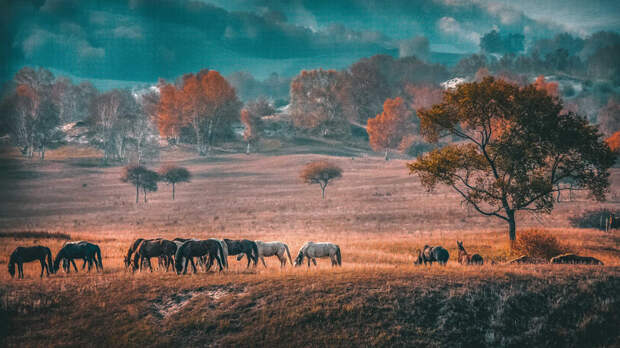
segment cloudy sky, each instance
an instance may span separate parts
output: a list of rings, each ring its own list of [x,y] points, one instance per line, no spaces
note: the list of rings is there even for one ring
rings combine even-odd
[[[597,30],[620,31],[620,0],[518,0],[323,0],[201,0],[189,1],[119,0],[99,1],[77,0],[0,0],[0,79],[6,80],[23,65],[43,66],[76,79],[92,79],[101,89],[143,82],[151,83],[160,78],[172,79],[184,73],[206,68],[215,69],[226,74],[243,70],[263,78],[274,72],[290,76],[305,68],[343,68],[359,58],[379,53],[398,55],[415,55],[432,60],[440,54],[478,52],[479,37],[494,28],[504,33],[522,33],[528,41],[566,31],[583,37]]]

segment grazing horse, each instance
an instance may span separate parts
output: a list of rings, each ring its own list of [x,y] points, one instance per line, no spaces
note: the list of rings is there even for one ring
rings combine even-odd
[[[458,260],[460,264],[465,265],[469,265],[474,264],[483,265],[483,257],[478,254],[474,254],[472,255],[468,254],[463,246],[463,242],[457,240],[458,252]]]
[[[144,238],[138,238],[133,242],[129,248],[124,260],[125,266],[126,268],[130,267],[131,263],[131,257],[133,253],[137,250],[141,242],[145,240]]]
[[[287,244],[278,241],[266,242],[261,241],[257,240],[256,242],[258,250],[258,256],[262,262],[265,267],[267,267],[264,258],[265,257],[277,256],[281,263],[281,267],[284,267],[286,264],[286,258],[285,254],[288,255],[289,262],[293,265],[289,249]],[[237,258],[237,260],[241,260],[244,255],[240,254]]]
[[[417,259],[413,264],[420,264],[424,263],[425,265],[429,262],[431,266],[433,262],[437,262],[441,265],[445,266],[449,258],[449,254],[447,250],[440,246],[434,247],[429,246],[425,245],[422,252],[420,249],[417,250],[418,254]]]
[[[141,269],[142,263],[146,260],[151,272],[153,271],[150,259],[153,257],[158,257],[163,258],[166,269],[167,272],[170,265],[173,264],[173,257],[177,249],[177,245],[175,242],[163,239],[155,239],[151,240],[143,240],[139,245],[137,250],[135,251],[133,263],[133,272],[139,268]]]
[[[341,258],[341,252],[339,246],[335,244],[326,242],[317,242],[317,243],[310,241],[303,245],[300,249],[295,261],[294,266],[301,266],[305,256],[308,260],[308,266],[309,268],[311,259],[315,266],[317,266],[316,258],[320,258],[329,257],[331,260],[332,266],[341,266],[342,263]]]
[[[213,240],[219,242],[222,248],[223,252],[222,262],[224,267],[228,269],[228,262],[227,260],[229,255],[228,250],[228,246],[227,244],[224,240],[220,239],[211,238],[208,240]]]
[[[77,271],[75,264],[74,259],[83,259],[88,262],[88,271],[90,271],[92,266],[93,261],[94,261],[97,271],[103,271],[101,252],[98,245],[84,241],[77,242],[69,242],[64,245],[58,253],[54,261],[54,272],[58,271],[60,261],[66,259],[73,263],[75,270]]]
[[[249,240],[245,239],[241,240],[236,240],[224,239],[225,244],[226,243],[228,251],[228,255],[237,255],[243,253],[248,257],[247,269],[249,266],[251,261],[253,261],[255,267],[258,260],[258,248],[256,242]]]
[[[179,275],[182,271],[185,275],[187,272],[188,263],[191,263],[194,273],[197,272],[193,258],[208,255],[209,257],[208,266],[207,270],[210,269],[214,259],[218,262],[220,272],[223,269],[221,260],[224,254],[221,244],[214,240],[188,240],[178,247],[174,257],[175,261],[175,269]]]
[[[22,279],[24,278],[23,271],[23,263],[39,260],[41,265],[41,272],[40,277],[43,277],[44,269],[48,277],[50,273],[54,273],[52,266],[52,258],[50,249],[43,246],[33,246],[29,247],[18,247],[11,253],[8,265],[8,271],[12,278],[15,274],[15,263],[18,267],[18,278]]]

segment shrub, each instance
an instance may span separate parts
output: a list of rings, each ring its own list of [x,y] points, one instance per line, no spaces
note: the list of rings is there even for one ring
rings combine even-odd
[[[517,254],[521,255],[524,254],[533,257],[543,258],[548,260],[553,257],[565,253],[570,252],[569,248],[558,240],[555,236],[551,235],[550,232],[542,229],[530,229],[520,232],[512,246],[512,251]]]
[[[605,230],[606,224],[611,214],[613,214],[615,218],[612,222],[611,227],[612,229],[616,228],[620,228],[620,211],[616,210],[604,209],[598,209],[586,211],[582,214],[574,217],[570,217],[569,220],[572,226],[582,228],[594,228],[598,229]]]

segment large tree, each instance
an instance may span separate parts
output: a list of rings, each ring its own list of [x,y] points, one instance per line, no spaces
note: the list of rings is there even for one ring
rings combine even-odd
[[[367,124],[367,130],[369,137],[369,142],[372,148],[376,151],[385,151],[385,160],[389,160],[389,150],[398,148],[404,136],[412,132],[413,128],[413,124],[411,120],[412,113],[401,97],[393,99],[387,99],[384,104],[384,110],[374,118],[368,119]]]
[[[564,189],[557,184],[566,180],[573,180],[576,188],[589,191],[597,200],[603,200],[609,185],[609,168],[613,165],[614,155],[603,139],[596,126],[589,124],[586,119],[571,112],[562,113],[562,103],[534,85],[522,87],[489,77],[480,82],[461,84],[455,89],[444,93],[443,101],[429,109],[417,111],[421,122],[421,130],[427,140],[436,142],[441,136],[450,135],[459,138],[461,142],[438,149],[408,164],[411,173],[418,175],[423,185],[431,191],[438,184],[448,185],[458,192],[466,203],[485,216],[492,216],[508,222],[510,240],[514,242],[516,235],[516,211],[526,211],[550,213],[554,205],[553,193]]]
[[[160,102],[158,110],[158,127],[162,135],[178,137],[183,127],[190,127],[194,134],[195,141],[199,154],[206,155],[210,150],[216,138],[230,130],[231,122],[239,119],[241,104],[237,97],[235,89],[216,71],[204,69],[196,74],[185,74],[177,85],[168,84],[164,82],[160,83]]]

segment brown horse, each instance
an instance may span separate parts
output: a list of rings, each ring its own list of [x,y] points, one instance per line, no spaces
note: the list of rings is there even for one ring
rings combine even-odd
[[[131,257],[133,253],[137,250],[141,242],[145,240],[144,238],[138,238],[131,244],[126,255],[124,260],[125,266],[126,268],[130,267],[131,263]]]
[[[468,254],[463,246],[463,242],[457,240],[458,252],[458,260],[460,264],[465,265],[477,264],[478,265],[483,265],[483,257],[478,254],[471,254],[473,255]]]
[[[174,252],[176,252],[177,246],[174,242],[163,239],[155,239],[153,240],[143,240],[139,245],[134,255],[133,269],[134,271],[141,267],[144,260],[147,261],[150,271],[153,271],[150,259],[152,257],[162,257],[167,271],[168,271],[170,265],[173,261]]]
[[[207,272],[213,263],[213,259],[217,261],[219,267],[219,271],[222,271],[222,259],[224,256],[224,252],[221,243],[212,239],[207,240],[188,240],[178,247],[175,256],[175,267],[177,274],[186,274],[188,265],[190,262],[195,274],[197,271],[193,258],[208,255],[209,259],[207,265]]]
[[[15,263],[18,267],[18,278],[22,279],[24,278],[23,271],[23,263],[39,260],[41,264],[41,272],[40,277],[43,277],[44,269],[48,277],[50,273],[54,273],[52,265],[52,258],[50,249],[43,246],[34,246],[30,247],[17,247],[10,256],[8,267],[8,271],[12,278],[15,274]]]

